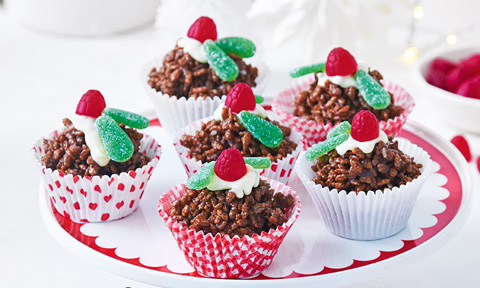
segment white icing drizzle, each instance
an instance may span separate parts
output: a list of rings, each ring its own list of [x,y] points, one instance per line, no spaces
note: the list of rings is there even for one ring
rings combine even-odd
[[[220,178],[214,174],[213,179],[207,187],[208,190],[215,191],[229,189],[235,193],[237,198],[243,198],[243,195],[249,195],[254,187],[257,187],[259,184],[259,175],[257,171],[250,165],[246,164],[247,169],[247,173],[239,179],[235,181],[227,181]]]
[[[353,76],[352,75],[348,76],[329,76],[325,73],[318,73],[318,83],[323,85],[323,83],[327,80],[343,88],[354,87],[356,87],[356,82]],[[358,60],[360,61],[357,61],[358,66],[358,70],[363,70],[368,71],[369,68],[365,61]]]
[[[182,48],[185,52],[189,54],[197,61],[201,63],[207,63],[207,60],[206,55],[201,42],[195,39],[186,37],[184,38],[180,38],[177,43],[178,46]]]
[[[255,109],[253,110],[245,110],[262,118],[266,118],[267,117],[267,113],[263,106],[256,104]],[[221,121],[223,118],[222,119],[223,108],[225,107],[224,103],[222,103],[214,111],[213,115],[215,120]]]
[[[358,141],[352,138],[351,134],[347,140],[336,147],[336,150],[339,155],[344,155],[347,151],[352,150],[358,147],[359,148],[365,153],[369,153],[373,151],[375,144],[381,141],[385,143],[389,142],[388,141],[388,138],[385,132],[380,129],[378,137],[372,140],[363,142]]]
[[[83,132],[85,136],[85,141],[90,150],[90,153],[93,159],[98,165],[103,167],[107,165],[110,159],[106,153],[103,143],[96,127],[94,118],[80,115],[75,115],[72,119],[72,123],[76,129]]]

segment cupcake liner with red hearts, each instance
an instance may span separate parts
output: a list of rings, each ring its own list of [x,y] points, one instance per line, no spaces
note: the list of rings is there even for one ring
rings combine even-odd
[[[159,213],[175,239],[179,247],[183,252],[188,263],[194,267],[199,274],[209,277],[222,278],[236,278],[252,276],[261,272],[269,266],[277,252],[280,245],[291,227],[298,217],[301,209],[301,204],[298,196],[294,190],[280,182],[262,177],[262,179],[266,180],[274,191],[282,193],[285,195],[290,194],[294,197],[295,201],[294,207],[288,208],[287,213],[288,221],[274,230],[272,228],[268,233],[263,231],[261,235],[255,234],[251,236],[246,235],[242,237],[237,236],[231,237],[227,235],[223,237],[218,234],[214,236],[210,233],[204,234],[203,231],[196,231],[185,226],[174,220],[168,215],[172,202],[182,197],[187,192],[187,188],[185,184],[180,184],[167,191],[162,197],[159,202]]]
[[[316,208],[330,232],[342,237],[357,240],[372,240],[386,238],[399,232],[406,226],[416,200],[426,179],[433,169],[429,154],[421,148],[402,138],[398,138],[399,149],[409,156],[414,158],[414,162],[423,164],[420,176],[404,185],[390,189],[371,191],[352,192],[348,193],[344,190],[340,191],[316,184],[312,180],[315,174],[311,167],[314,163],[306,160],[302,153],[296,167],[298,176],[311,197]]]
[[[312,75],[300,78],[292,83],[289,87],[279,93],[274,99],[272,105],[272,109],[279,117],[282,122],[286,123],[291,127],[297,128],[304,136],[305,149],[317,143],[325,140],[327,132],[334,126],[330,123],[325,124],[317,123],[312,120],[308,120],[292,115],[296,106],[295,101],[300,92],[307,90],[315,78]],[[382,83],[387,91],[393,94],[394,103],[404,108],[403,114],[387,121],[380,121],[380,128],[388,135],[396,135],[401,129],[415,105],[414,100],[410,94],[401,87],[391,82],[383,81]]]
[[[160,68],[163,64],[163,58],[157,58],[147,63],[142,71],[140,79],[142,85],[147,92],[153,104],[156,114],[162,125],[173,136],[179,130],[190,123],[212,115],[216,108],[226,101],[226,95],[217,95],[212,98],[208,97],[204,99],[203,98],[193,99],[195,98],[179,97],[173,96],[157,91],[148,84],[149,77],[148,76],[152,68]],[[265,63],[259,61],[246,59],[247,62],[258,68],[258,75],[256,80],[257,86],[252,88],[255,94],[261,94],[266,87],[268,76],[268,69]]]
[[[81,177],[62,173],[57,170],[53,170],[42,165],[42,157],[44,156],[43,143],[44,138],[39,139],[31,149],[36,165],[40,171],[50,199],[58,213],[75,222],[96,222],[109,221],[125,217],[133,212],[137,208],[145,190],[148,182],[161,156],[161,146],[150,135],[144,135],[140,147],[140,152],[146,154],[151,160],[141,168],[108,176]],[[52,132],[49,139],[61,132],[61,130]]]
[[[289,138],[292,142],[297,143],[296,149],[285,157],[272,163],[270,168],[260,170],[260,175],[287,184],[299,155],[303,148],[303,136],[294,128],[292,128]],[[181,145],[180,140],[183,135],[195,135],[196,131],[200,130],[203,124],[213,119],[213,117],[207,117],[207,118],[191,123],[183,128],[176,136],[174,139],[174,147],[184,167],[188,177],[190,177],[204,165],[201,161],[197,161],[195,158],[191,158],[189,149]]]

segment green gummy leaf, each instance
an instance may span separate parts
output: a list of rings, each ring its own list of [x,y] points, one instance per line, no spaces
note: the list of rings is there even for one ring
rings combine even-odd
[[[263,97],[259,95],[253,95],[255,96],[255,100],[256,104],[260,104],[264,102],[264,97]]]
[[[291,78],[295,78],[303,76],[308,74],[320,72],[324,72],[325,70],[325,64],[323,61],[322,63],[318,63],[293,69],[289,72],[289,74]]]
[[[198,190],[206,188],[210,183],[212,180],[214,176],[214,171],[215,161],[213,161],[206,164],[201,168],[187,180],[187,186],[189,189],[193,189]]]
[[[316,144],[308,149],[305,153],[305,157],[308,161],[312,161],[317,158],[326,153],[334,149],[339,145],[344,142],[349,138],[349,134],[340,134],[340,135],[330,138],[326,138],[328,139],[324,141],[317,144]]]
[[[357,87],[361,95],[368,105],[375,109],[384,109],[390,105],[391,99],[390,94],[374,79],[366,72],[362,70],[358,70],[355,77]]]
[[[207,39],[203,44],[203,48],[205,52],[207,59],[208,63],[213,70],[219,78],[225,81],[232,81],[236,79],[238,75],[239,71],[238,66],[233,59],[229,57],[226,53],[211,40]]]
[[[106,152],[109,157],[113,160],[117,162],[124,162],[131,158],[133,154],[134,150],[134,146],[132,142],[126,133],[119,127],[117,123],[114,119],[107,115],[102,115],[96,119],[96,126],[104,146]]]
[[[343,121],[328,132],[327,137],[327,139],[335,137],[341,134],[350,134],[351,126],[351,124],[347,121]]]
[[[102,114],[103,114],[107,115],[114,119],[118,124],[122,123],[130,127],[140,129],[144,129],[148,127],[149,126],[149,122],[148,118],[145,117],[128,111],[112,108],[107,107],[103,110]]]
[[[227,38],[217,39],[216,43],[226,54],[233,54],[237,55],[242,58],[248,58],[254,56],[256,49],[255,44],[251,41],[245,38],[239,37],[225,37]]]
[[[251,166],[256,169],[265,169],[270,167],[271,166],[271,162],[270,158],[264,157],[244,157],[244,159],[245,163]]]
[[[279,146],[283,139],[283,133],[279,127],[249,112],[245,111],[241,111],[237,116],[242,125],[257,139],[266,146],[271,148]]]

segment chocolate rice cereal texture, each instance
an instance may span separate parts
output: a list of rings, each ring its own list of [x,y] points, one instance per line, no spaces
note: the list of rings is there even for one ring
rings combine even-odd
[[[315,73],[315,81],[310,85],[309,89],[301,92],[296,99],[296,107],[293,113],[296,116],[315,121],[316,123],[323,124],[331,123],[335,125],[343,121],[347,121],[351,123],[354,115],[361,110],[368,110],[375,114],[379,121],[386,121],[401,115],[404,109],[400,106],[394,105],[393,95],[389,93],[391,97],[391,103],[387,108],[380,110],[375,109],[369,106],[355,87],[343,88],[327,80],[322,87]],[[376,70],[368,72],[378,83],[384,77]]]
[[[163,62],[163,66],[158,69],[152,67],[149,77],[148,83],[150,87],[165,94],[172,96],[183,97],[203,98],[226,95],[234,85],[241,82],[246,83],[251,87],[255,87],[257,84],[255,80],[258,76],[258,72],[257,68],[245,63],[239,56],[232,54],[229,55],[239,67],[239,73],[237,78],[233,81],[224,81],[219,78],[207,63],[201,63],[192,58],[189,54],[184,52],[183,48],[177,46],[165,56]]]
[[[206,233],[219,234],[222,236],[229,235],[232,237],[236,235],[240,237],[247,235],[251,236],[255,233],[259,235],[264,231],[267,232],[271,229],[275,229],[288,220],[286,215],[288,207],[292,207],[294,203],[294,199],[292,195],[284,195],[281,193],[274,193],[266,181],[260,180],[259,185],[253,189],[251,195],[246,195],[242,198],[237,198],[234,192],[228,190],[216,191],[211,191],[207,189],[199,190],[190,189],[181,198],[174,201],[170,209],[169,214],[172,218],[188,228]]]
[[[134,153],[132,157],[125,162],[120,163],[111,160],[106,166],[102,167],[97,164],[92,158],[90,154],[90,150],[85,143],[85,137],[83,132],[76,129],[68,118],[64,118],[63,122],[65,129],[54,138],[44,140],[44,148],[45,154],[42,159],[42,163],[46,168],[50,168],[66,174],[70,174],[77,175],[82,177],[87,176],[91,177],[96,176],[110,175],[137,169],[147,164],[150,160],[147,156],[139,152],[140,143],[144,135],[140,133],[135,129],[131,128],[127,128],[122,124],[118,124],[126,133],[132,141],[134,148]]]
[[[371,153],[363,153],[360,148],[356,148],[352,151],[348,151],[342,156],[337,154],[336,150],[332,150],[327,154],[320,157],[312,168],[315,172],[313,180],[315,183],[339,191],[344,190],[348,193],[354,191],[357,193],[363,191],[391,189],[410,182],[421,174],[420,169],[423,165],[415,163],[413,159],[398,149],[398,142],[389,137],[389,142],[385,143],[382,141],[378,142]]]
[[[269,157],[273,163],[294,151],[298,144],[288,139],[291,133],[291,128],[281,125],[276,121],[270,121],[267,117],[266,119],[279,127],[282,131],[284,137],[281,143],[278,147],[271,148],[264,145],[258,140],[238,122],[236,114],[231,112],[228,107],[224,107],[222,114],[222,121],[216,120],[211,120],[203,124],[201,130],[197,131],[194,135],[183,135],[180,140],[181,145],[190,149],[190,156],[198,161],[204,163],[216,160],[222,151],[228,148],[235,148],[241,152],[244,157]]]

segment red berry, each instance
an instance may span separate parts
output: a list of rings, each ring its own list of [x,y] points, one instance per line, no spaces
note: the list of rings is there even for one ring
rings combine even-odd
[[[187,35],[190,39],[191,38],[195,39],[203,43],[205,40],[210,39],[214,42],[217,38],[217,34],[216,25],[214,21],[210,18],[208,17],[202,16],[195,21],[189,29]]]
[[[226,181],[234,181],[239,179],[244,176],[247,172],[247,168],[244,160],[242,155],[240,151],[234,148],[230,148],[223,151],[219,156],[215,163],[214,170],[215,174],[220,178]]]
[[[446,90],[446,76],[445,72],[439,70],[429,69],[426,74],[425,78],[428,83],[439,88]]]
[[[375,115],[371,112],[367,110],[362,110],[354,115],[352,122],[351,130],[351,134],[352,138],[358,141],[363,142],[372,140],[379,137],[379,124],[378,120]]]
[[[354,57],[346,50],[340,47],[333,49],[329,54],[327,58],[325,69],[327,76],[348,76],[354,74],[358,69],[358,65]]]
[[[430,63],[429,70],[431,70],[440,71],[444,73],[448,73],[451,70],[456,67],[456,63],[453,62],[444,58],[439,57],[435,59],[434,59],[431,64]]]
[[[461,135],[457,135],[451,139],[451,143],[460,151],[467,161],[468,162],[470,162],[472,160],[472,156],[469,145],[465,137]]]
[[[78,104],[76,110],[76,114],[90,117],[95,118],[101,116],[103,110],[105,109],[106,105],[103,95],[99,91],[95,90],[89,90],[83,95]]]
[[[233,113],[239,113],[244,110],[251,111],[255,109],[256,105],[255,96],[252,90],[248,84],[244,83],[238,83],[230,90],[225,101],[225,105],[230,108]]]
[[[480,157],[478,157],[476,162],[477,166],[477,169],[480,173]]]
[[[457,94],[471,98],[480,99],[480,74],[477,74],[477,75],[466,80],[459,86],[455,92]]]

